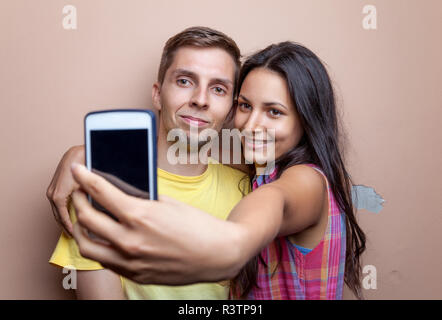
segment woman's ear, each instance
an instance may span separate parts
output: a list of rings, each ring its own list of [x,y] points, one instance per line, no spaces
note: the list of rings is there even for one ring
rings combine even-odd
[[[156,110],[160,111],[161,109],[161,103],[160,90],[161,86],[159,82],[155,82],[153,85],[152,90],[152,98],[153,106]]]
[[[223,128],[234,128],[233,122],[237,106],[237,100],[235,99],[232,104],[232,106],[223,123]]]

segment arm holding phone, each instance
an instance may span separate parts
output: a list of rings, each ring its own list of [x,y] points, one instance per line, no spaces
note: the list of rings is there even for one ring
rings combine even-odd
[[[277,181],[261,187],[243,198],[232,211],[227,221],[215,218],[196,208],[167,197],[160,197],[158,201],[153,201],[132,197],[124,193],[101,177],[89,171],[82,165],[74,165],[72,171],[75,179],[82,187],[82,191],[73,192],[73,202],[78,214],[79,223],[74,225],[74,236],[78,244],[82,255],[99,261],[106,267],[139,283],[178,285],[200,282],[220,281],[233,278],[250,258],[254,256],[275,237],[293,234],[316,223],[322,212],[322,198],[327,195],[322,178],[306,166],[296,166],[285,172]],[[117,217],[119,223],[92,207],[89,203],[84,192],[88,193]],[[109,242],[109,246],[104,246],[88,237],[84,227]]]
[[[79,222],[74,225],[74,236],[79,246],[81,255],[99,261],[103,266],[139,283],[154,284],[180,285],[203,282],[213,282],[228,279],[237,272],[231,267],[236,265],[238,255],[235,236],[239,234],[232,223],[214,217],[196,208],[166,196],[160,196],[158,201],[145,200],[128,195],[98,175],[92,173],[83,166],[78,166],[74,174],[77,179],[81,179],[82,191],[75,191],[72,196]],[[86,193],[90,195],[117,218],[118,222],[89,204]],[[104,245],[89,238],[88,231],[107,241],[110,245]],[[86,224],[88,229],[81,228],[81,224]],[[151,257],[153,264],[148,263]]]
[[[323,192],[316,192],[323,189],[323,181],[312,176],[306,176],[302,169],[290,169],[277,181],[262,187],[245,197],[232,211],[228,221],[217,219],[198,209],[164,196],[157,201],[151,201],[129,196],[100,176],[89,171],[83,165],[74,165],[72,171],[74,178],[84,191],[76,191],[72,195],[73,203],[77,211],[79,222],[74,225],[74,236],[79,245],[81,255],[99,261],[104,266],[139,283],[178,285],[197,282],[225,280],[234,277],[242,266],[264,246],[277,236],[296,233],[299,228],[304,228],[315,223],[321,210],[315,206],[322,203]],[[84,192],[89,194],[118,218],[118,222],[91,206]],[[86,226],[89,230],[108,241],[110,245],[105,246],[90,239],[81,226]],[[315,181],[314,185],[306,189],[305,181]],[[300,187],[295,181],[301,181],[305,187]]]
[[[63,171],[62,174],[56,174],[59,180],[58,183],[71,184],[75,183],[75,188],[71,189],[79,190],[79,186],[74,179],[70,167],[68,167],[75,157],[72,156],[72,153],[76,152],[84,155],[84,148],[75,147],[75,149],[70,151],[68,156],[63,157],[62,162],[59,166],[58,170]],[[230,262],[212,261],[207,261],[204,256],[206,253],[203,249],[200,258],[190,254],[189,258],[196,259],[203,265],[203,263],[209,262],[213,265],[217,265],[218,270],[216,273],[219,275],[220,279],[227,279],[230,275]],[[206,243],[202,247],[202,244],[194,241],[194,226],[188,229],[188,234],[184,236],[188,242],[182,244],[181,248],[185,251],[191,241],[196,242],[190,245],[196,248],[205,248],[210,251],[215,249],[213,244]],[[160,202],[165,205],[170,204],[169,208],[172,214],[179,216],[180,213],[179,206],[177,210],[177,205],[183,205],[186,209],[190,206],[187,206],[182,203],[170,198],[164,196],[160,198]],[[217,225],[219,220],[210,216],[206,213],[195,209],[196,213],[202,219],[198,218],[194,221],[198,221],[198,228],[205,229],[205,219],[209,219],[213,222],[215,220]],[[177,279],[170,278],[171,273],[167,268],[160,268],[164,273],[164,277],[173,284],[184,284],[188,282],[184,280],[176,278]],[[183,254],[179,249],[179,244],[175,248],[174,252],[164,252],[164,260],[169,260],[170,255],[178,257]],[[133,274],[128,273],[123,270],[118,270],[113,264],[111,269],[134,280],[137,280]],[[129,268],[137,266],[130,263],[131,261],[122,255],[114,256],[120,261],[129,262],[125,266]],[[114,222],[109,216],[96,210],[104,221],[105,225],[110,220]],[[85,193],[81,192],[82,200],[86,201],[88,205],[90,205]],[[229,248],[226,253],[228,257],[232,252],[230,244],[226,247]],[[96,197],[96,195],[90,193],[99,203],[100,199]],[[106,229],[111,233],[115,230],[111,227]],[[85,252],[81,248],[80,252],[82,256],[85,256]],[[115,213],[114,208],[108,208],[110,212]],[[203,278],[207,277],[203,272],[199,275]],[[116,190],[121,191],[113,186],[116,184],[109,184]],[[188,276],[191,278],[195,276],[193,273]],[[105,238],[102,234],[96,233],[99,236]],[[194,282],[198,282],[199,278],[195,278]],[[72,188],[65,188],[62,190],[69,190]],[[101,264],[105,267],[110,267],[109,265],[105,265]],[[166,223],[171,220],[165,220],[164,223]],[[174,234],[170,234],[171,238],[173,238]],[[98,186],[96,190],[97,192],[100,188]],[[118,194],[126,195],[122,192]],[[127,244],[131,245],[130,240]],[[117,199],[115,203],[120,202]],[[74,243],[73,239],[69,239]],[[89,230],[91,231],[95,233],[94,230]],[[172,244],[170,248],[174,247]],[[189,264],[193,263],[191,260]],[[216,243],[218,241],[214,239]],[[129,248],[131,251],[133,248]],[[84,236],[88,238],[85,234]]]

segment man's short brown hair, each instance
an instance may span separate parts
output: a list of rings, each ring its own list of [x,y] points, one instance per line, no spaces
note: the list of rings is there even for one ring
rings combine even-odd
[[[206,27],[196,26],[198,27],[190,27],[168,39],[164,47],[158,73],[158,80],[160,84],[162,84],[167,70],[173,62],[174,55],[177,50],[182,47],[215,48],[219,48],[224,50],[229,53],[234,61],[235,65],[234,94],[236,93],[237,87],[237,81],[241,64],[240,60],[241,56],[239,48],[233,40],[222,32]]]

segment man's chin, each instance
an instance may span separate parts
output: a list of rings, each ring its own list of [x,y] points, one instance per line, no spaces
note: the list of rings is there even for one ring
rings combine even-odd
[[[198,148],[198,149],[210,142],[215,135],[217,138],[221,129],[217,130],[215,128],[209,127],[202,128],[196,127],[191,128],[187,127],[183,128],[183,125],[180,124],[180,126],[169,130],[169,134],[171,131],[175,137],[179,136],[179,140],[180,140],[182,144],[186,144],[188,150]]]
[[[187,141],[188,149],[192,148],[191,147],[195,148],[196,147],[199,149],[205,145],[210,142],[210,139],[206,140],[206,139],[199,140],[200,136],[198,137],[191,138],[190,136],[187,136]]]

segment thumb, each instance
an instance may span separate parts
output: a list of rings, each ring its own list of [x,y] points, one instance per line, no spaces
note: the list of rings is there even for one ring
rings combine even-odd
[[[172,204],[179,205],[183,204],[183,202],[177,200],[169,197],[170,196],[162,195],[158,195],[158,200],[161,202],[168,203]]]

